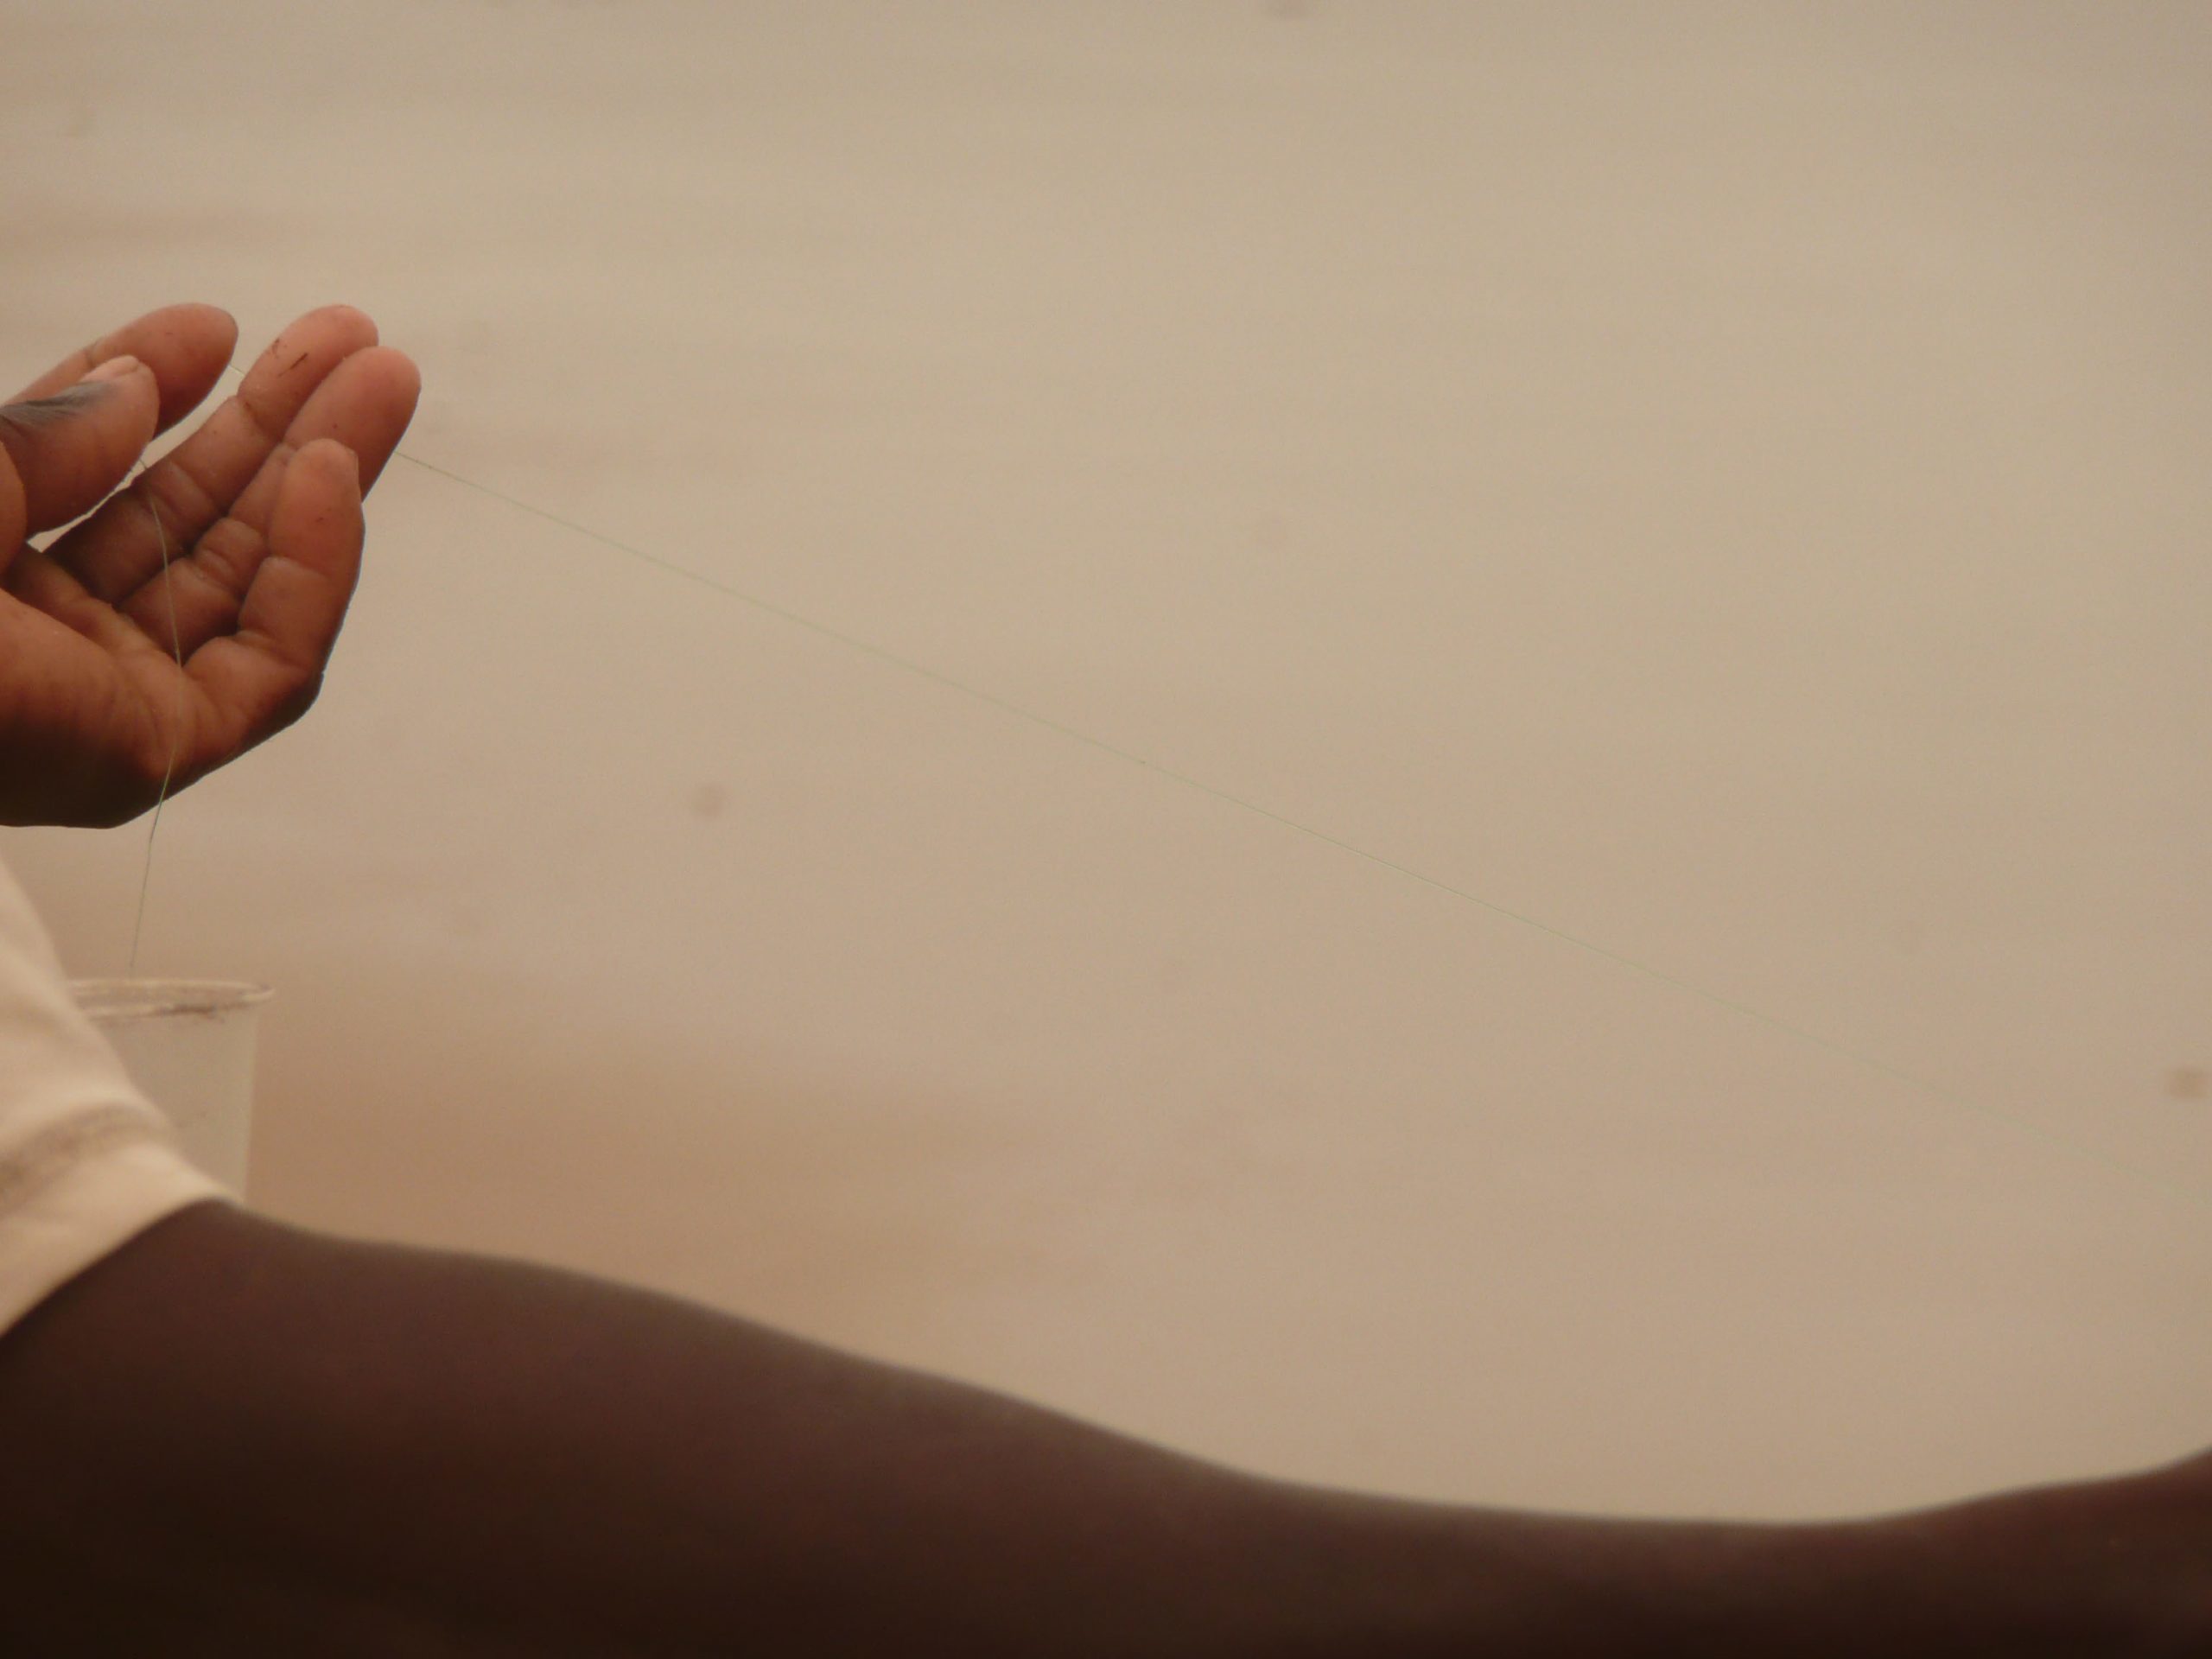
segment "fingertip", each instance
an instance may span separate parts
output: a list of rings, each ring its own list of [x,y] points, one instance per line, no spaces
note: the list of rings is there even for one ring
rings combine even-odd
[[[369,315],[357,307],[340,302],[318,308],[308,315],[324,318],[351,325],[366,334],[365,346],[372,346],[378,343],[379,336],[376,324]]]
[[[378,404],[391,409],[411,409],[419,397],[422,378],[420,367],[409,355],[395,347],[377,345],[355,352],[345,364],[349,374],[356,377],[362,391],[372,397]]]
[[[394,391],[411,408],[419,398],[422,384],[420,366],[408,355],[396,348],[379,346],[373,349],[379,362],[387,365]]]
[[[80,385],[101,385],[126,378],[141,372],[152,373],[150,367],[136,356],[125,354],[108,359],[90,370],[83,378]]]
[[[359,464],[358,456],[347,445],[334,438],[322,437],[312,441],[298,452],[302,459],[310,459],[314,465],[327,468],[352,491],[357,494],[359,487]]]
[[[223,308],[200,302],[192,302],[188,308],[203,317],[219,331],[224,340],[223,356],[226,365],[234,355],[240,332],[239,326],[234,315]]]
[[[271,540],[277,539],[279,523],[327,522],[334,512],[346,518],[359,519],[362,500],[355,458],[345,444],[328,438],[318,438],[299,447],[286,461],[270,523]]]

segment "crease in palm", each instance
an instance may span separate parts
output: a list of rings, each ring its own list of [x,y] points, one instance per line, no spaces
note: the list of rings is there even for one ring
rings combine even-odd
[[[150,442],[200,406],[231,359],[236,324],[212,306],[173,306],[149,314],[54,365],[0,412],[0,823],[110,825],[130,819],[296,721],[314,702],[360,570],[363,499],[395,450],[415,408],[420,378],[406,356],[378,345],[374,322],[353,307],[330,306],[304,315],[276,335],[230,396],[173,448],[132,476]],[[60,530],[43,547],[30,538]]]

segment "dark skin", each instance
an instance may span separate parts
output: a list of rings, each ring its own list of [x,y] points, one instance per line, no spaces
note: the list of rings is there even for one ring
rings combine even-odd
[[[359,575],[363,537],[362,503],[412,417],[420,378],[406,356],[379,346],[372,321],[351,307],[325,307],[293,321],[255,362],[238,391],[175,449],[123,490],[118,488],[148,444],[195,409],[213,388],[237,344],[235,322],[213,306],[180,305],[152,312],[66,359],[23,390],[0,420],[0,823],[113,826],[151,808],[169,771],[172,794],[296,721],[314,702]],[[42,552],[24,538],[91,514]],[[88,370],[137,360],[118,378],[79,385]]]
[[[840,1354],[689,1302],[527,1263],[330,1237],[214,1200],[176,1211],[67,1284],[0,1339],[0,1651],[47,1656],[995,1655],[1214,1656],[1681,1655],[2212,1656],[2212,1455],[2109,1480],[2016,1492],[1910,1514],[1783,1526],[1609,1520],[1416,1503],[1277,1482],[1181,1456],[989,1392]],[[415,399],[413,365],[377,346],[365,317],[335,307],[288,328],[235,400],[202,427],[192,460],[99,512],[42,556],[22,538],[86,512],[120,482],[138,448],[206,396],[235,337],[222,313],[188,306],[152,314],[35,385],[48,393],[124,351],[146,363],[78,405],[0,423],[0,794],[11,823],[116,823],[151,806],[171,756],[184,785],[298,718],[319,684],[359,566],[361,495],[396,446]],[[174,578],[185,671],[177,673],[149,501],[198,568]]]

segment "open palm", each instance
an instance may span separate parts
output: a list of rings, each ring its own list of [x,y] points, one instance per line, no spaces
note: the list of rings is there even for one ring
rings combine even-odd
[[[113,826],[152,808],[165,782],[174,793],[296,721],[314,702],[359,575],[363,533],[361,499],[391,455],[414,411],[420,378],[406,356],[379,346],[370,318],[344,305],[309,312],[279,334],[229,399],[160,461],[119,489],[147,444],[202,402],[232,356],[237,326],[214,307],[181,304],[150,313],[55,366],[0,412],[0,823]],[[127,357],[141,365],[86,385],[87,372]],[[25,538],[66,524],[73,526],[42,550]]]

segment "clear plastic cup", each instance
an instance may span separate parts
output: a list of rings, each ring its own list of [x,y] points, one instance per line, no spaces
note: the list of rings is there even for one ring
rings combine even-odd
[[[118,1055],[137,1087],[171,1119],[184,1155],[200,1169],[243,1198],[246,1188],[259,1009],[274,995],[270,987],[246,982],[162,979],[96,979],[69,982],[73,998]]]

